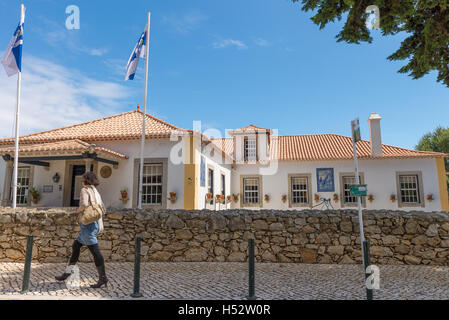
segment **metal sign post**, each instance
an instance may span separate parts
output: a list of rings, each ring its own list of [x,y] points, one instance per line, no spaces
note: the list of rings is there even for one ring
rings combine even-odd
[[[353,153],[355,172],[355,177],[356,185],[360,185],[359,173],[357,155],[357,151],[356,142],[361,140],[360,131],[359,119],[357,117],[355,120],[351,121],[352,137],[353,149]],[[357,197],[358,208],[358,212],[360,231],[360,238],[362,250],[362,257],[364,257],[363,242],[365,240],[364,236],[363,227],[363,221],[361,203],[361,197]]]
[[[355,172],[355,177],[356,185],[351,187],[351,196],[356,196],[358,205],[358,216],[359,220],[360,236],[361,250],[363,262],[365,277],[367,276],[366,271],[369,264],[369,246],[365,240],[364,233],[363,220],[361,202],[362,201],[361,196],[366,195],[366,185],[360,185],[359,170],[358,166],[357,151],[356,142],[361,140],[360,127],[358,118],[354,119],[356,120],[351,121],[352,138],[353,148],[353,152]],[[367,289],[367,299],[372,301],[372,290]]]

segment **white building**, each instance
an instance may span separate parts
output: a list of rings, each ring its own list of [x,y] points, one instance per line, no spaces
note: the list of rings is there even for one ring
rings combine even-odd
[[[229,132],[230,138],[210,139],[202,134],[172,125],[150,115],[146,115],[146,135],[142,201],[144,208],[194,209],[259,208],[273,209],[330,208],[340,209],[356,206],[356,198],[350,196],[349,187],[355,180],[351,138],[333,134],[282,136],[274,135],[272,130],[251,126]],[[142,111],[136,110],[67,127],[27,135],[20,137],[18,205],[45,206],[78,206],[81,176],[87,169],[96,172],[100,182],[99,189],[107,206],[132,208],[137,207]],[[370,209],[389,209],[439,211],[449,211],[449,205],[444,164],[446,154],[416,151],[381,144],[380,117],[374,113],[370,117],[370,141],[359,141],[357,145],[361,184],[367,184],[368,196],[363,198],[363,207]],[[10,205],[14,149],[14,138],[0,139],[0,176],[4,182],[0,187],[2,206]],[[29,191],[33,187],[38,190],[38,197],[34,200]],[[128,190],[126,195],[121,194],[122,189]]]

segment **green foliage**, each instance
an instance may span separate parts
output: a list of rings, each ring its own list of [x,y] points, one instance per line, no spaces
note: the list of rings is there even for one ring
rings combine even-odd
[[[449,128],[444,128],[439,126],[432,132],[426,133],[421,139],[416,147],[417,150],[424,151],[432,151],[436,152],[449,153]]]
[[[365,24],[368,14],[364,12],[369,5],[375,5],[379,7],[380,13],[380,30],[384,36],[397,34],[404,31],[408,36],[401,44],[398,50],[388,57],[389,61],[398,60],[405,60],[409,62],[399,69],[399,73],[406,73],[415,79],[420,78],[435,69],[438,73],[438,82],[442,82],[449,87],[449,0],[435,1],[427,0],[312,0],[291,0],[296,2],[302,1],[302,11],[314,11],[315,15],[310,19],[322,29],[329,23],[342,19],[343,15],[347,14],[347,20],[342,30],[336,37],[338,42],[343,41],[349,43],[372,42],[370,31]]]
[[[449,153],[449,128],[437,127],[434,131],[426,134],[421,138],[417,146],[416,145],[416,150],[425,151],[431,151],[438,152]],[[446,172],[449,172],[449,162],[446,157],[445,164]],[[447,180],[448,188],[449,190],[449,176],[447,176]]]

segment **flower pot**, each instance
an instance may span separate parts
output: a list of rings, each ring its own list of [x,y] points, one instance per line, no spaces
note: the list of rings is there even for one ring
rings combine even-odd
[[[38,202],[39,198],[39,194],[37,194],[33,193],[34,194],[31,194],[32,197],[31,201],[36,204]]]

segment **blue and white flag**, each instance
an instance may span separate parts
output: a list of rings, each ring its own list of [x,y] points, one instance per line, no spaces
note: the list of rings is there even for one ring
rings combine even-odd
[[[23,12],[21,15],[21,20],[10,42],[8,47],[5,52],[2,58],[1,63],[3,65],[8,77],[10,77],[21,71],[22,52],[23,40],[23,34],[25,15],[25,7],[23,7]]]
[[[133,80],[138,66],[139,58],[144,58],[146,53],[146,47],[147,27],[140,37],[138,42],[135,47],[129,59],[126,67],[127,71],[126,73],[125,80]]]

